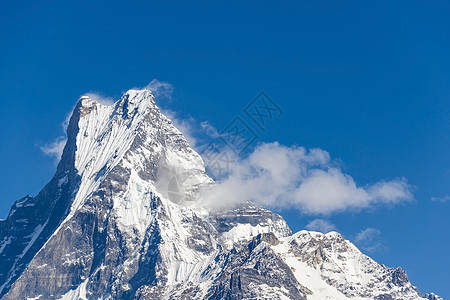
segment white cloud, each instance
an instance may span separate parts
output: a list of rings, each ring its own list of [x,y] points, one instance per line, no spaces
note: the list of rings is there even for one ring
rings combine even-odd
[[[114,104],[115,102],[115,100],[111,97],[107,97],[100,94],[96,92],[90,92],[85,94],[85,96],[87,96],[93,100],[97,101],[98,103],[110,106]]]
[[[334,224],[332,224],[326,220],[322,219],[315,219],[307,224],[305,227],[307,229],[313,231],[318,231],[324,233],[328,233],[328,232],[336,230],[336,228]]]
[[[442,197],[431,197],[431,200],[435,202],[445,202],[450,201],[450,195],[446,195]]]
[[[55,159],[55,163],[58,163],[62,155],[64,147],[66,143],[67,139],[65,136],[60,136],[52,142],[51,142],[40,147],[41,151],[46,155]]]
[[[382,249],[383,247],[381,236],[381,232],[377,229],[369,227],[357,233],[355,238],[354,240],[357,245],[364,250],[368,252],[374,252]]]
[[[145,88],[151,91],[156,100],[167,100],[169,103],[172,99],[172,95],[174,88],[170,83],[157,80],[158,79],[153,79]]]
[[[222,178],[217,179],[216,184],[202,194],[202,201],[216,208],[250,200],[262,205],[274,208],[295,208],[307,214],[316,215],[329,215],[333,213],[350,210],[357,211],[380,204],[394,204],[413,199],[410,186],[404,178],[387,181],[381,181],[369,186],[358,186],[350,175],[346,174],[339,168],[335,167],[328,152],[321,149],[306,149],[302,147],[288,147],[275,143],[259,144],[248,157],[241,159],[235,156],[230,161],[226,175]]]
[[[208,137],[213,138],[217,138],[221,136],[221,135],[215,127],[211,125],[208,121],[204,121],[200,123],[200,126],[201,128]]]
[[[357,233],[355,240],[356,243],[366,242],[371,240],[375,237],[379,235],[380,235],[381,232],[378,229],[372,228],[369,227]]]

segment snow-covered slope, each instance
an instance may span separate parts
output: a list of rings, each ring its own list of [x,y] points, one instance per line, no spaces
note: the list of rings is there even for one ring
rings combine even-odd
[[[400,268],[394,269],[386,267],[377,263],[367,256],[363,254],[350,242],[346,240],[336,232],[324,234],[316,232],[301,231],[291,236],[282,239],[279,245],[272,248],[291,268],[298,281],[303,283],[313,293],[309,299],[345,299],[349,298],[358,299],[418,299],[421,295],[416,288],[411,285],[405,272]]]
[[[0,295],[5,299],[246,299],[420,299],[425,298],[409,282],[403,270],[386,268],[370,259],[336,233],[322,234],[303,231],[293,235],[286,223],[280,216],[249,202],[221,211],[207,209],[194,202],[201,190],[215,183],[206,174],[202,159],[189,145],[178,129],[158,110],[150,90],[129,90],[112,106],[103,105],[85,96],[80,99],[71,117],[68,128],[68,141],[54,177],[36,197],[27,196],[14,204],[7,219],[0,222]]]

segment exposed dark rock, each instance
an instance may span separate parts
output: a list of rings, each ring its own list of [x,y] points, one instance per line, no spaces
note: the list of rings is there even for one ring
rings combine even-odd
[[[398,286],[402,286],[409,282],[409,281],[408,277],[405,271],[400,267],[399,267],[395,269],[392,275],[392,280],[394,284]]]

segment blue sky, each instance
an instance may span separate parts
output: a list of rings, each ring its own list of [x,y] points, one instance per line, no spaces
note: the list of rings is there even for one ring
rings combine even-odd
[[[86,92],[95,92],[116,99],[129,88],[146,86],[153,78],[170,83],[174,88],[171,101],[162,101],[159,105],[176,112],[180,119],[206,121],[221,131],[237,116],[247,121],[244,108],[263,89],[283,111],[282,116],[271,121],[265,131],[257,131],[257,143],[277,142],[281,145],[324,149],[343,173],[349,174],[360,187],[368,187],[382,180],[388,181],[405,177],[413,188],[414,200],[386,205],[380,204],[357,210],[352,209],[326,214],[310,214],[294,209],[278,209],[295,231],[308,227],[327,226],[336,228],[377,261],[393,267],[403,266],[414,284],[423,292],[436,292],[445,298],[450,297],[449,219],[450,207],[450,55],[450,4],[443,1],[380,1],[368,3],[362,1],[262,2],[210,2],[84,1],[33,1],[27,2],[0,1],[0,106],[2,113],[0,125],[0,187],[2,191],[0,217],[5,218],[13,202],[27,194],[35,195],[52,176],[55,170],[54,159],[42,153],[41,148],[63,134],[61,125],[79,97]]]

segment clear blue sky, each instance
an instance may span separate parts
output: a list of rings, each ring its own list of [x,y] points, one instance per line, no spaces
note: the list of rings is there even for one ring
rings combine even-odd
[[[183,116],[209,122],[218,128],[223,128],[236,116],[240,116],[244,107],[261,90],[267,91],[285,113],[259,135],[259,142],[277,141],[282,144],[322,148],[341,161],[342,168],[361,186],[405,176],[415,188],[415,202],[357,212],[345,212],[323,217],[347,237],[354,240],[357,233],[366,228],[376,228],[379,232],[376,243],[380,246],[369,254],[379,262],[394,267],[401,265],[422,292],[435,292],[446,298],[450,297],[450,217],[450,183],[450,4],[445,1],[375,1],[353,1],[231,2],[202,2],[92,1],[0,1],[0,187],[2,194],[0,217],[5,218],[13,202],[27,194],[35,195],[53,175],[55,168],[52,158],[43,155],[39,147],[62,135],[61,124],[81,94],[92,91],[116,98],[129,88],[145,85],[154,78],[171,83],[175,89],[170,108]],[[281,212],[294,231],[304,228],[314,217],[291,210]],[[432,196],[443,201],[431,201]]]

